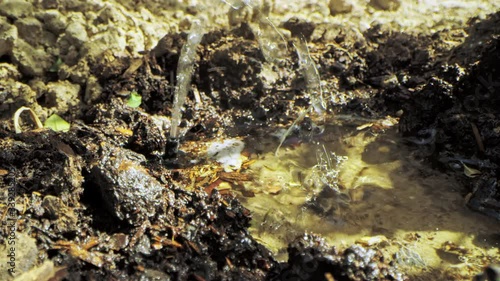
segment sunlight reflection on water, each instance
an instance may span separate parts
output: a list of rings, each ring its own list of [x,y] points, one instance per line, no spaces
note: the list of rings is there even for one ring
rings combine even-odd
[[[498,260],[498,239],[491,239],[486,244],[477,242],[477,237],[491,237],[500,232],[500,227],[497,222],[468,210],[464,205],[460,184],[452,177],[433,170],[413,158],[408,148],[404,145],[394,129],[378,134],[368,130],[358,131],[344,127],[328,126],[324,134],[313,141],[282,149],[278,158],[272,151],[266,152],[253,151],[257,160],[249,167],[256,179],[245,186],[245,190],[251,190],[254,197],[240,196],[244,205],[253,212],[252,234],[262,243],[274,251],[280,259],[286,259],[286,245],[302,232],[312,232],[324,236],[331,245],[343,247],[353,244],[362,237],[380,235],[387,237],[388,242],[380,245],[380,249],[389,255],[397,253],[411,258],[399,260],[413,271],[417,271],[424,266],[432,268],[478,271],[480,267],[472,269],[461,265],[459,259],[451,260],[442,254],[443,245],[449,241],[469,249],[469,259],[486,260],[485,256],[492,260]]]

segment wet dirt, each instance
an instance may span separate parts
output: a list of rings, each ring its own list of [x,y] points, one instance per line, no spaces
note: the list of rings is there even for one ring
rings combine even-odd
[[[1,156],[3,169],[8,169],[8,174],[3,176],[4,185],[15,190],[19,209],[17,204],[8,212],[14,212],[17,220],[15,229],[19,232],[27,231],[33,235],[40,247],[37,256],[41,259],[49,259],[68,270],[57,279],[78,280],[82,277],[105,280],[122,279],[159,278],[163,280],[214,279],[250,280],[261,279],[265,276],[264,272],[276,264],[268,251],[253,240],[246,230],[251,214],[231,196],[221,196],[216,190],[209,195],[201,190],[188,192],[174,184],[176,176],[170,171],[147,170],[144,156],[119,146],[115,146],[95,127],[73,124],[72,132],[60,135],[48,130],[36,132],[36,137],[29,132],[3,138],[10,143],[22,143],[22,147],[5,145]],[[37,170],[47,175],[54,181],[75,180],[79,181],[61,184],[41,181],[22,181],[32,165],[45,167],[56,161],[50,155],[58,156],[60,166],[53,167],[51,171]],[[71,171],[72,157],[78,157],[78,173],[64,174]],[[6,166],[7,163],[22,163],[22,167]],[[4,223],[2,232],[9,233]],[[53,189],[52,186],[60,186],[61,190]],[[236,248],[229,244],[234,241]],[[253,268],[253,273],[246,271]]]
[[[338,9],[320,1],[255,2],[235,11],[222,2],[212,6],[181,3],[134,3],[59,1],[24,2],[11,0],[0,3],[0,41],[0,117],[1,237],[5,245],[16,236],[20,245],[31,245],[19,254],[33,250],[33,239],[38,253],[14,275],[2,270],[0,280],[33,278],[47,280],[470,280],[487,265],[498,263],[499,196],[497,178],[500,159],[498,152],[498,57],[500,17],[497,4],[489,1],[454,2],[358,1]],[[177,157],[165,158],[172,113],[177,64],[192,21],[204,15],[214,18],[197,49],[191,90],[184,106]],[[72,124],[68,133],[38,129],[22,114],[22,132],[17,134],[10,118],[20,106],[30,106],[43,121],[55,112]],[[245,149],[223,155],[239,157],[228,166],[220,150],[207,155],[207,150],[220,148],[228,138]],[[295,125],[276,157],[279,139],[305,109],[319,101],[325,108],[316,107]],[[143,97],[139,108],[127,105],[132,91]]]

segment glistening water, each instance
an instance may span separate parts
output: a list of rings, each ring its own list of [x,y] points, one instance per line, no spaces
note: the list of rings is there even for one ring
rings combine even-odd
[[[371,244],[390,256],[395,256],[399,262],[408,272],[418,275],[424,272],[435,272],[436,276],[466,280],[488,263],[499,261],[500,224],[496,221],[465,208],[464,190],[456,179],[460,174],[447,174],[433,170],[427,165],[414,157],[411,150],[399,136],[394,128],[381,131],[342,124],[342,126],[328,125],[322,134],[300,139],[292,137],[277,155],[268,147],[277,147],[278,141],[274,138],[256,138],[250,142],[249,152],[256,161],[249,167],[255,179],[237,192],[244,205],[252,211],[254,217],[251,229],[253,236],[276,253],[279,259],[286,259],[286,245],[296,237],[305,232],[320,234],[332,245],[342,248],[355,243]]]

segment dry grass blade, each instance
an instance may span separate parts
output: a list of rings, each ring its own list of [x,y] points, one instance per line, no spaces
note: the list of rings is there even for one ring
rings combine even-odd
[[[13,118],[14,126],[16,134],[18,134],[22,132],[22,130],[20,124],[19,125],[20,114],[25,111],[29,111],[32,119],[36,125],[38,129],[39,129],[43,128],[43,124],[41,122],[38,117],[32,109],[27,107],[22,106],[15,112]]]

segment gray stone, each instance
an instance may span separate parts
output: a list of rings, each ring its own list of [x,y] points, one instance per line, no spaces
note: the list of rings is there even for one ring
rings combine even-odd
[[[107,144],[101,147],[103,151],[99,159],[99,163],[91,169],[91,174],[104,199],[107,209],[117,218],[127,222],[132,225],[139,225],[147,219],[155,215],[159,198],[165,188],[140,164],[147,161],[144,155],[125,149]],[[150,248],[145,246],[144,249]]]

